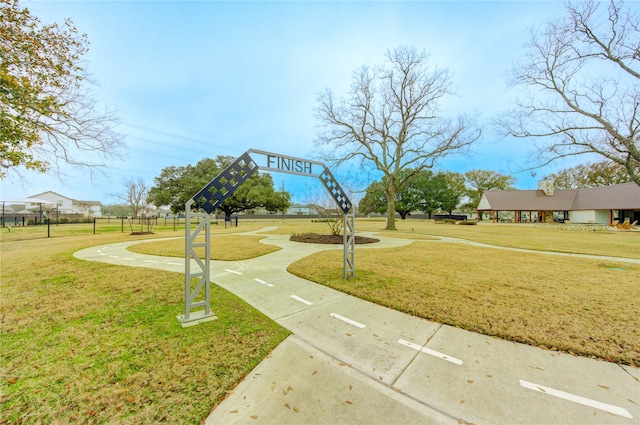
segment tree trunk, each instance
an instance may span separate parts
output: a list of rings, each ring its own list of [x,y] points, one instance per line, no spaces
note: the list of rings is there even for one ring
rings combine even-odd
[[[395,198],[396,194],[393,187],[387,187],[386,191],[387,199],[387,224],[385,230],[396,230],[395,223],[395,213],[396,215],[395,206]]]
[[[225,221],[230,221],[231,219],[232,214],[234,213],[233,209],[229,208],[225,208],[223,207],[218,210],[223,213],[224,213],[225,217]]]

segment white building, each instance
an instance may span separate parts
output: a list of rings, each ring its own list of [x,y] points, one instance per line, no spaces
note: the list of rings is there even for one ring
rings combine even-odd
[[[25,198],[25,202],[32,198],[35,202],[27,202],[24,209],[31,211],[38,211],[42,206],[42,210],[51,210],[55,208],[59,214],[80,214],[86,218],[98,218],[102,217],[102,204],[98,201],[88,201],[76,200],[64,196],[52,191],[49,191]]]

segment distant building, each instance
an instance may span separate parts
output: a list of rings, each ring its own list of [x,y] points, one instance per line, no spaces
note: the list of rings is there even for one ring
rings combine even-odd
[[[294,203],[289,208],[286,213],[288,215],[314,215],[318,214],[317,209],[310,205],[305,205]]]
[[[48,191],[26,198],[25,201],[33,198],[34,202],[27,202],[25,205],[25,210],[32,211],[36,211],[41,208],[47,210],[56,209],[59,214],[74,214],[81,215],[85,218],[98,218],[102,217],[102,204],[98,201],[93,201],[75,200],[52,191]],[[46,200],[46,203],[41,202]]]
[[[575,190],[562,190],[554,189],[552,182],[544,179],[539,185],[539,190],[515,190],[485,191],[477,207],[478,214],[489,213],[493,221],[500,221],[505,212],[516,222],[538,222],[569,221],[573,223],[582,223],[609,224],[614,221],[623,222],[627,220],[633,222],[640,219],[640,186],[634,183],[607,186]]]

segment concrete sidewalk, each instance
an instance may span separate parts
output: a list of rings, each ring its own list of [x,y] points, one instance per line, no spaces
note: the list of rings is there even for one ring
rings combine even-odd
[[[497,339],[417,318],[355,298],[289,274],[285,268],[293,261],[320,250],[341,248],[289,242],[288,236],[268,235],[264,242],[281,246],[282,250],[256,259],[234,262],[212,262],[212,281],[239,296],[293,333],[247,376],[206,419],[206,424],[240,424],[251,423],[286,424],[422,424],[439,423],[516,424],[640,424],[640,369],[540,349]],[[75,254],[79,258],[183,272],[183,260],[136,254],[125,250],[131,242],[86,249]],[[382,242],[357,249],[376,249],[407,244],[413,241],[375,236]]]

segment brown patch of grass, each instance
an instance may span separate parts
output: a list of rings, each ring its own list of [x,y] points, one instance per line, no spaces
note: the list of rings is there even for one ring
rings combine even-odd
[[[407,247],[379,250],[359,249],[356,253],[357,265],[355,278],[347,280],[339,279],[343,257],[338,251],[325,251],[300,260],[289,267],[291,273],[361,298],[424,318],[478,332],[524,343],[640,366],[640,317],[637,313],[640,296],[640,266],[602,261],[485,249],[457,244],[416,242]]]
[[[93,244],[131,240],[130,235],[84,236],[2,242],[2,303],[0,307],[2,363],[0,408],[2,412],[2,423],[200,423],[216,403],[281,341],[287,336],[288,332],[238,298],[215,285],[211,286],[212,309],[218,315],[218,320],[183,329],[176,318],[183,308],[183,275],[155,270],[111,265],[74,259],[71,253]]]
[[[268,254],[282,249],[276,246],[259,243],[265,236],[231,235],[215,235],[210,238],[210,256],[212,260],[231,261],[235,261],[253,258]],[[175,257],[185,257],[185,243],[184,238],[171,240],[138,244],[132,246],[128,248],[131,251],[139,253]],[[202,258],[204,255],[204,248],[197,248],[196,251]],[[204,242],[204,238],[198,238],[196,242]]]

